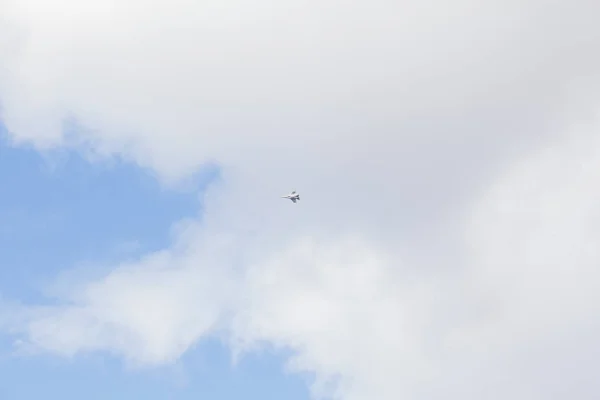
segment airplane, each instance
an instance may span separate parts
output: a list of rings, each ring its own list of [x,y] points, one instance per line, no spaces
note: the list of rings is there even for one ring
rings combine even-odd
[[[295,190],[291,192],[291,194],[284,196],[282,196],[282,198],[286,198],[291,200],[294,204],[295,202],[300,200],[300,197],[298,193],[297,194]]]

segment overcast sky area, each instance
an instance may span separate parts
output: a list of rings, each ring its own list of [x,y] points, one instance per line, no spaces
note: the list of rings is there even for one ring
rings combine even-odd
[[[600,3],[596,0],[317,1],[159,0],[0,0],[0,311],[0,377],[0,397],[10,399],[154,399],[511,400],[593,400],[600,396],[600,24]],[[279,197],[295,188],[302,195],[299,204]]]

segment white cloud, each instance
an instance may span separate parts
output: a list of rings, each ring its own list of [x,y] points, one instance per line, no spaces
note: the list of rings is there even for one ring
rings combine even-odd
[[[138,366],[172,362],[207,334],[228,335],[234,350],[248,350],[261,343],[293,348],[292,368],[317,373],[316,394],[334,394],[345,400],[382,399],[505,399],[592,398],[599,388],[592,378],[599,367],[585,355],[599,351],[597,250],[598,178],[597,126],[576,124],[595,109],[600,37],[597,2],[582,0],[555,4],[539,1],[441,2],[244,2],[126,1],[122,2],[5,0],[0,7],[0,38],[0,65],[0,96],[3,119],[15,139],[44,147],[85,143],[100,154],[117,154],[154,170],[167,184],[183,179],[208,160],[223,165],[224,182],[208,191],[202,220],[182,223],[172,247],[131,264],[114,266],[106,276],[63,282],[57,294],[60,305],[14,308],[8,324],[34,349],[70,356],[82,351],[111,350]],[[61,126],[65,117],[75,117],[86,129],[79,137],[63,137]],[[294,186],[304,196],[295,206],[277,197]]]

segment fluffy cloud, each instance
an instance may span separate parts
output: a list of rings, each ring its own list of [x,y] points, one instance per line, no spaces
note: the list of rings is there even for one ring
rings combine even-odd
[[[593,379],[599,365],[588,355],[598,353],[600,324],[597,238],[599,193],[596,189],[600,161],[597,127],[588,117],[595,111],[600,31],[596,22],[600,4],[582,0],[559,4],[537,1],[388,2],[218,2],[64,1],[5,0],[0,6],[0,96],[3,120],[17,143],[31,143],[41,148],[75,145],[103,155],[118,155],[153,170],[166,184],[177,183],[211,160],[223,167],[224,181],[207,192],[201,219],[180,224],[172,247],[127,265],[115,265],[106,276],[62,284],[57,305],[13,307],[8,324],[31,348],[69,356],[83,351],[110,350],[139,365],[155,365],[173,361],[206,335],[225,335],[235,352],[250,351],[263,344],[293,349],[290,368],[316,373],[315,393],[345,400],[450,398],[473,399],[591,398],[600,389]],[[277,198],[292,185],[304,195],[296,206]],[[82,127],[77,135],[65,134],[65,121],[75,121]]]

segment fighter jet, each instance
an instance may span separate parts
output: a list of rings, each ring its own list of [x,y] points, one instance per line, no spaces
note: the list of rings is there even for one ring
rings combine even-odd
[[[289,199],[294,203],[295,203],[300,200],[300,197],[298,193],[297,194],[295,190],[288,195],[284,196],[281,197]]]

